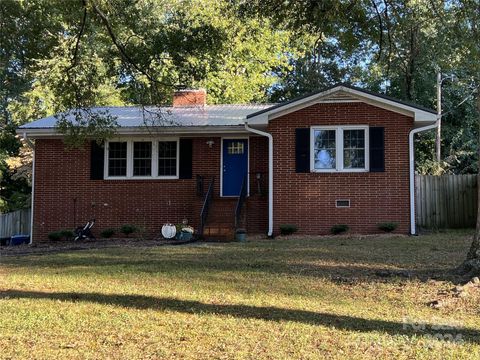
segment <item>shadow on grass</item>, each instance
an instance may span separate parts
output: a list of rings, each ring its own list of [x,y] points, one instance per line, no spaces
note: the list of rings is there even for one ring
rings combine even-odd
[[[413,280],[426,281],[432,279],[450,282],[454,284],[461,283],[462,279],[454,273],[453,268],[439,267],[401,267],[395,264],[385,264],[366,262],[364,258],[357,262],[353,259],[346,258],[342,261],[331,259],[325,256],[314,259],[305,259],[301,257],[288,259],[287,255],[274,257],[270,256],[262,256],[254,257],[254,253],[246,256],[232,252],[223,251],[215,254],[154,254],[150,253],[110,254],[106,252],[99,253],[95,256],[76,253],[71,256],[67,254],[59,254],[47,257],[41,256],[33,256],[28,258],[28,268],[38,267],[51,269],[52,271],[73,274],[93,273],[110,275],[118,272],[138,274],[175,274],[180,270],[184,272],[190,272],[189,276],[203,278],[207,275],[226,272],[265,275],[271,275],[300,276],[308,278],[326,279],[335,283],[370,283]],[[25,267],[25,258],[6,258],[1,260],[3,265],[17,267]]]
[[[349,331],[385,333],[391,335],[418,336],[435,336],[446,341],[458,341],[458,334],[463,342],[480,343],[480,331],[476,329],[456,327],[442,330],[442,325],[432,324],[419,331],[417,325],[392,321],[367,319],[343,315],[339,315],[302,310],[273,307],[260,307],[248,305],[218,304],[210,304],[197,301],[139,295],[61,292],[54,293],[14,290],[0,291],[0,298],[19,299],[43,299],[76,302],[85,302],[139,309],[151,309],[163,311],[172,311],[190,314],[210,314],[233,317],[243,319],[255,319],[278,322],[287,321],[335,328]]]
[[[451,237],[438,240],[436,236],[421,238],[400,237],[396,238],[372,237],[301,239],[285,239],[253,242],[240,245],[236,243],[195,247],[169,248],[116,248],[54,254],[45,256],[3,257],[0,262],[5,266],[27,268],[29,272],[34,267],[70,274],[86,272],[100,274],[124,273],[165,274],[190,272],[190,276],[203,277],[207,274],[222,272],[268,274],[322,278],[337,283],[362,282],[369,283],[416,279],[422,281],[432,279],[446,281],[456,284],[463,280],[455,275],[452,269],[461,262],[466,239],[453,233]],[[399,270],[407,275],[397,276]]]

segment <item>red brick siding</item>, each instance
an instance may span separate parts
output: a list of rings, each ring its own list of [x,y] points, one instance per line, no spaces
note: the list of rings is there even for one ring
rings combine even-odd
[[[176,91],[173,95],[173,100],[172,102],[174,107],[189,106],[206,106],[206,91],[203,89],[194,90],[192,89],[190,90],[184,90]]]
[[[377,224],[386,221],[393,221],[399,224],[397,232],[408,233],[409,215],[409,183],[408,134],[413,125],[413,118],[402,115],[363,103],[332,103],[314,105],[278,118],[270,122],[268,131],[272,133],[274,140],[274,231],[278,234],[280,224],[288,223],[298,225],[300,233],[315,234],[326,234],[334,224],[347,224],[353,233],[378,233]],[[385,172],[377,173],[295,173],[295,129],[313,126],[332,125],[354,125],[385,126]],[[335,199],[351,199],[351,208],[335,208]]]
[[[70,229],[92,218],[96,218],[95,233],[109,227],[117,228],[123,224],[130,223],[144,227],[150,235],[157,234],[165,222],[179,223],[186,217],[194,227],[198,227],[202,198],[196,196],[196,185],[195,178],[197,174],[205,176],[205,191],[211,178],[215,177],[215,197],[219,197],[220,185],[220,138],[193,138],[193,178],[174,180],[90,180],[90,150],[88,146],[83,150],[66,150],[61,140],[37,139],[35,146],[35,185],[33,241],[45,241],[49,232],[61,229]],[[256,220],[248,224],[247,229],[250,233],[262,233],[266,232],[267,216],[267,198],[255,195],[248,200],[248,217]],[[252,138],[250,145],[251,168],[266,172],[266,162],[259,160],[267,157],[256,153],[265,151],[266,147],[261,138]],[[211,149],[206,143],[209,139],[215,141]],[[76,211],[76,221],[73,220]]]
[[[342,223],[348,224],[352,232],[363,233],[377,232],[377,223],[387,221],[396,221],[399,225],[397,232],[408,233],[409,212],[408,161],[408,133],[413,125],[414,119],[362,103],[318,104],[273,120],[268,127],[274,138],[274,228],[277,235],[280,223],[292,223],[298,225],[301,233],[316,234],[328,233],[332,225]],[[34,241],[46,241],[48,232],[64,228],[70,228],[92,217],[97,219],[96,232],[106,227],[118,227],[126,222],[145,227],[150,234],[157,233],[164,222],[178,223],[185,217],[197,228],[202,199],[195,195],[195,175],[205,175],[207,187],[211,177],[215,177],[215,197],[220,196],[220,159],[221,139],[217,137],[193,138],[193,179],[169,180],[90,180],[90,149],[67,151],[60,140],[36,140],[34,227]],[[315,173],[295,174],[295,128],[319,125],[354,125],[385,126],[385,159],[386,171],[382,173]],[[250,197],[247,203],[247,231],[264,233],[267,228],[268,141],[263,137],[250,137]],[[351,199],[351,208],[339,209],[335,207],[335,199]],[[261,173],[261,190],[259,195],[256,173]],[[206,143],[212,139],[215,145],[210,149]],[[76,199],[76,224],[74,220],[74,199]]]
[[[264,137],[255,136],[250,138],[249,144],[250,146],[250,161],[249,165],[250,177],[250,196],[246,205],[246,218],[247,228],[262,229],[262,233],[266,233],[268,229],[268,139]],[[257,174],[260,174],[260,179],[257,179]]]

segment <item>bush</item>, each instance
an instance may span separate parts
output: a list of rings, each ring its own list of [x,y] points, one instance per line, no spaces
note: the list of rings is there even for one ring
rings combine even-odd
[[[74,235],[74,232],[70,230],[66,229],[64,230],[62,230],[59,232],[62,238],[66,239],[64,240],[69,240],[73,239]]]
[[[185,226],[182,224],[177,224],[175,225],[176,229],[176,233],[179,234],[183,228]]]
[[[54,232],[50,232],[48,235],[49,240],[53,241],[57,241],[61,240],[63,236],[62,235],[60,231],[56,231]]]
[[[280,231],[281,235],[289,235],[294,233],[298,231],[298,227],[296,225],[290,224],[281,224],[280,227]]]
[[[395,230],[397,228],[398,224],[393,222],[384,222],[386,223],[382,223],[378,224],[378,229],[383,231],[386,232],[391,232]]]
[[[344,224],[337,224],[333,226],[332,225],[331,232],[332,234],[337,235],[335,234],[340,234],[345,232],[348,231],[349,227],[348,225]]]
[[[100,232],[100,236],[103,238],[108,238],[112,237],[115,233],[115,230],[112,228],[109,228],[105,229]]]
[[[137,231],[137,227],[135,225],[127,224],[126,224],[121,226],[120,231],[122,233],[127,237],[131,234]]]

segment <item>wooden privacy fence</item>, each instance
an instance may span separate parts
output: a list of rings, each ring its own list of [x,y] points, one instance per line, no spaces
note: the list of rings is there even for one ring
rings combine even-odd
[[[475,227],[477,210],[477,175],[444,175],[440,176],[422,175],[415,175],[416,218],[418,227],[431,229],[440,228],[460,228]]]
[[[0,238],[6,238],[16,234],[30,234],[30,225],[31,209],[24,209],[4,214],[0,214]]]

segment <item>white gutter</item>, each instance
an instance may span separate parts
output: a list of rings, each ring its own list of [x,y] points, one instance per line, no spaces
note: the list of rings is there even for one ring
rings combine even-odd
[[[239,125],[216,126],[198,126],[192,127],[188,126],[180,127],[161,127],[149,129],[145,127],[120,127],[116,129],[115,134],[118,135],[146,135],[169,134],[179,134],[193,136],[204,137],[205,135],[220,134],[245,134],[245,129],[243,124]],[[54,128],[17,128],[17,134],[23,136],[26,134],[31,138],[60,138],[64,137],[64,134],[60,133]]]
[[[34,188],[35,174],[35,149],[34,145],[30,139],[27,136],[26,132],[24,132],[23,135],[22,140],[31,148],[33,152],[32,161],[32,181],[31,185],[32,189],[31,194],[31,209],[30,230],[30,239],[29,243],[31,246],[33,239],[33,230],[34,208],[34,192],[35,186]]]
[[[411,235],[416,235],[415,202],[415,178],[414,167],[415,163],[414,144],[414,135],[418,133],[434,129],[438,127],[438,119],[435,124],[422,127],[411,130],[409,134],[409,172],[410,180],[409,178],[410,194],[410,231]]]
[[[268,158],[268,232],[267,234],[270,238],[273,234],[273,136],[269,133],[265,132],[255,129],[249,127],[246,119],[245,121],[245,129],[248,131],[268,138],[269,148],[268,146],[269,151]]]

